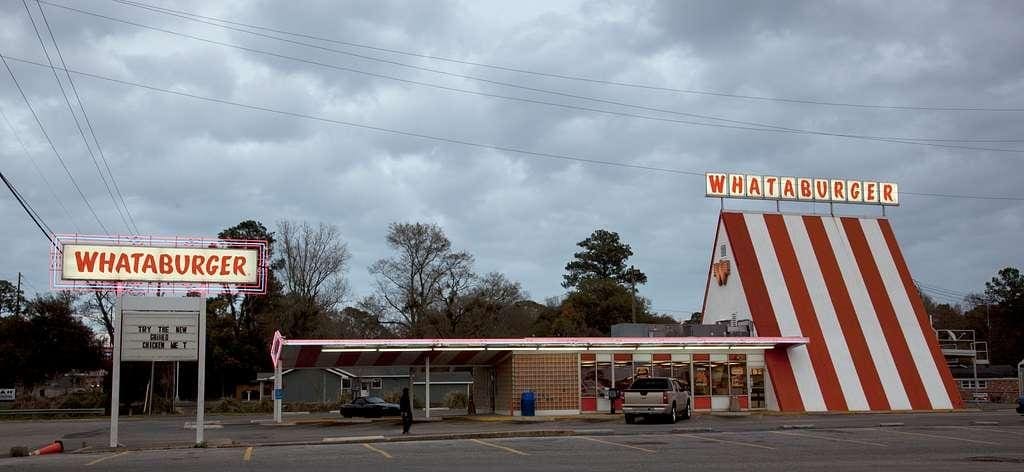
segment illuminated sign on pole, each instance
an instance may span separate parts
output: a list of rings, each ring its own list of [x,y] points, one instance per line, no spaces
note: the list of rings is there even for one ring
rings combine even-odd
[[[259,252],[255,249],[209,248],[180,248],[86,245],[65,243],[63,247],[62,278],[68,280],[90,280],[176,283],[180,282],[234,284],[253,284],[258,282],[258,266]]]
[[[735,198],[834,203],[865,204],[891,206],[899,206],[898,184],[889,182],[795,177],[716,173],[705,173],[706,197],[719,198]]]

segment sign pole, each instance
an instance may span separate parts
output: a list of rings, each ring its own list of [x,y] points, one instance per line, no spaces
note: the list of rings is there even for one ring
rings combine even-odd
[[[282,423],[282,402],[283,398],[282,385],[282,360],[277,360],[274,367],[274,422],[278,424]]]
[[[115,314],[116,320],[116,326],[114,331],[112,365],[111,403],[110,418],[110,441],[109,446],[115,449],[118,445],[118,426],[120,397],[121,351],[123,319],[123,295],[122,290],[118,286],[116,300]]]
[[[197,407],[196,430],[196,445],[201,445],[204,441],[205,401],[205,387],[206,347],[206,304],[203,303],[198,315],[199,315],[199,339],[198,354]]]

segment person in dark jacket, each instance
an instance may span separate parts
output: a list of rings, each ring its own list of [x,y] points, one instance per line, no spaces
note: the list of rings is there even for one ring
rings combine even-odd
[[[408,434],[412,423],[413,417],[411,402],[408,388],[404,388],[399,403],[403,429],[403,434]]]

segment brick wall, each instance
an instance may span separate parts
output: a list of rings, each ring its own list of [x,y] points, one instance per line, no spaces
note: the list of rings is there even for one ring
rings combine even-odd
[[[983,378],[978,380],[988,383],[986,387],[977,389],[971,388],[959,388],[961,397],[966,401],[973,400],[973,393],[987,393],[988,397],[988,401],[995,403],[1016,403],[1019,392],[1019,381],[1015,378],[1007,378],[985,379]]]
[[[579,410],[579,359],[577,353],[521,354],[515,353],[512,358],[514,386],[512,390],[514,409],[520,410],[519,401],[521,393],[526,390],[532,390],[537,400],[536,410]]]

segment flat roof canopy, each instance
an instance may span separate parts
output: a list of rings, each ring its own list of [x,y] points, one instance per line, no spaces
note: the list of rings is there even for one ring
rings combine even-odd
[[[275,366],[281,363],[281,368],[311,368],[369,366],[424,366],[428,358],[431,366],[485,366],[494,365],[513,352],[687,352],[745,350],[762,350],[808,343],[807,337],[592,337],[570,338],[501,338],[479,339],[359,339],[329,340],[285,339],[278,331],[275,335],[271,349],[272,360]]]

